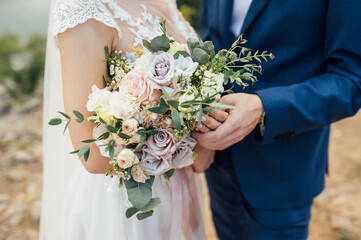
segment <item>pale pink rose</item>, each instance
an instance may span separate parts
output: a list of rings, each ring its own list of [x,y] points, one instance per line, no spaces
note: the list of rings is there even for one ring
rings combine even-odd
[[[183,139],[176,144],[176,151],[173,153],[172,158],[171,164],[172,168],[182,168],[190,165],[193,164],[193,160],[194,160],[192,156],[193,154],[193,150],[197,142],[194,138],[190,137]]]
[[[154,89],[150,96],[149,101],[151,102],[155,102],[159,103],[160,99],[162,95],[162,91],[157,89]]]
[[[129,168],[135,164],[139,163],[139,160],[132,150],[125,148],[126,149],[122,149],[116,156],[116,160],[118,164],[119,167],[125,169]]]
[[[153,86],[154,88],[159,89],[163,86],[167,91],[171,92],[173,90],[169,87],[170,85],[174,76],[174,58],[172,54],[165,52],[159,51],[152,53],[152,54],[149,59],[149,63],[147,68],[147,72],[146,74],[149,81]]]
[[[123,79],[119,88],[121,92],[125,92],[139,99],[140,99],[141,102],[148,101],[151,93],[152,93],[152,88],[151,86],[145,77],[145,73],[143,71],[137,70],[133,70],[125,75]]]
[[[131,170],[131,174],[134,180],[137,182],[145,183],[148,178],[149,180],[149,177],[145,174],[140,165],[141,164],[137,164],[133,166]]]
[[[109,152],[105,150],[106,148],[106,146],[113,138],[111,134],[107,139],[99,140],[95,142],[99,149],[102,156],[109,158],[110,158],[109,153]],[[94,128],[93,131],[93,135],[94,139],[96,139],[98,138],[107,131],[106,127],[104,124],[100,124],[99,126]],[[125,146],[122,144],[120,144],[116,141],[114,148],[114,153],[116,154]]]
[[[139,123],[138,122],[136,119],[128,119],[124,121],[122,125],[122,132],[126,134],[131,136],[132,135],[137,131]]]

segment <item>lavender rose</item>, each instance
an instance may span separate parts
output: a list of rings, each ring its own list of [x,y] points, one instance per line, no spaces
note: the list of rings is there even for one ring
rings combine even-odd
[[[135,153],[141,161],[141,165],[146,174],[153,175],[160,175],[169,170],[173,154],[176,150],[176,145],[178,142],[178,140],[171,129],[165,129],[159,128],[157,134],[153,135],[148,141],[141,143],[135,148]]]
[[[179,141],[176,145],[176,150],[173,154],[172,156],[171,167],[174,168],[182,168],[188,166],[192,164],[194,159],[192,158],[194,148],[197,143],[195,139],[191,137],[190,137],[182,139],[180,142]]]
[[[146,174],[151,175],[160,175],[164,173],[169,170],[170,166],[170,159],[163,159],[163,158],[159,156],[155,156],[151,154],[147,144],[147,142],[143,142],[136,147],[135,152],[135,153],[141,161],[140,165]]]
[[[153,86],[154,88],[159,89],[162,85],[167,91],[172,89],[168,87],[171,83],[174,76],[174,56],[166,52],[159,51],[152,53],[152,54],[149,59],[149,63],[147,69],[147,73],[146,73],[148,80]]]

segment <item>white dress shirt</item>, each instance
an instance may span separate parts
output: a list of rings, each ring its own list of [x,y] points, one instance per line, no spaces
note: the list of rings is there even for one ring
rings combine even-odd
[[[250,6],[252,2],[252,0],[234,0],[233,7],[231,23],[231,30],[237,38],[241,33],[241,30],[245,19],[248,12]]]
[[[232,15],[231,24],[231,30],[233,34],[237,37],[241,34],[241,30],[245,19],[249,9],[252,2],[252,0],[234,0]],[[265,125],[261,123],[260,129],[262,137],[263,135],[264,137],[265,129]]]

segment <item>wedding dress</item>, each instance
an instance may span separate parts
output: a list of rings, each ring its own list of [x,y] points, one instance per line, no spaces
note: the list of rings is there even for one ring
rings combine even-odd
[[[130,205],[124,187],[119,187],[117,180],[101,175],[89,174],[76,156],[69,154],[73,149],[68,131],[63,135],[61,127],[50,127],[47,123],[50,118],[57,116],[57,111],[63,111],[64,107],[63,103],[60,56],[57,46],[57,35],[86,22],[90,19],[94,19],[116,30],[121,43],[120,51],[129,52],[128,45],[132,43],[134,47],[141,47],[142,39],[149,39],[161,34],[159,24],[160,18],[165,18],[167,22],[167,33],[179,42],[185,42],[187,37],[196,37],[195,32],[183,18],[172,0],[53,0],[51,9],[47,47],[44,94],[43,145],[43,168],[44,174],[42,211],[40,233],[40,239],[45,240],[136,240],[151,239],[158,240],[206,239],[202,218],[198,222],[191,218],[200,214],[199,208],[191,214],[189,208],[183,206],[184,192],[175,196],[169,188],[169,182],[160,176],[154,183],[153,195],[161,198],[162,202],[155,210],[154,215],[146,220],[138,221],[134,216],[130,219],[126,219],[125,212]],[[193,187],[199,185],[199,181],[189,182],[184,181],[183,187]],[[183,214],[186,209],[187,215]]]

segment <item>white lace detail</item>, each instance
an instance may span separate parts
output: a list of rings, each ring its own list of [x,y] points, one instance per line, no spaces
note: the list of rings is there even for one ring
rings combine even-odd
[[[173,20],[178,31],[184,36],[186,36],[186,38],[198,38],[198,37],[195,31],[189,22],[182,20],[183,17],[181,12],[178,9],[176,5],[177,4],[171,4],[171,10],[173,13]]]
[[[99,0],[57,0],[54,10],[53,30],[53,34],[55,37],[60,33],[66,32],[65,31],[70,28],[73,28],[78,25],[85,22],[90,19],[94,19],[98,21],[103,23],[108,26],[116,29],[121,40],[122,34],[120,29],[111,13],[108,10]]]

